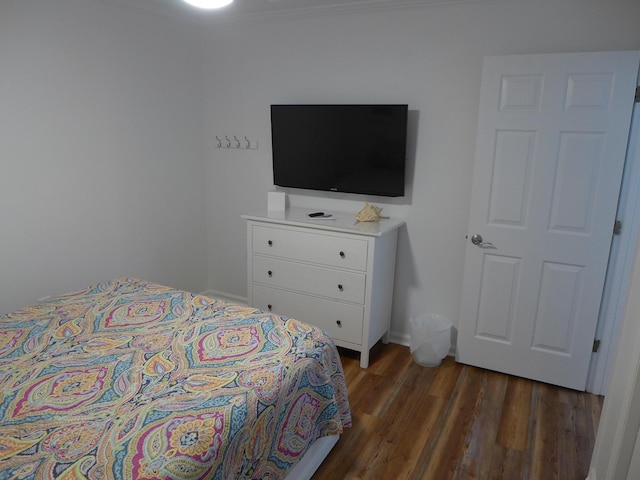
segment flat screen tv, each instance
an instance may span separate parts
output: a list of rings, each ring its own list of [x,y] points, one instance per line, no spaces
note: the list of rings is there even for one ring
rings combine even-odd
[[[396,104],[374,105],[271,105],[271,115],[274,185],[284,187],[396,197],[404,195],[407,124],[408,105]]]

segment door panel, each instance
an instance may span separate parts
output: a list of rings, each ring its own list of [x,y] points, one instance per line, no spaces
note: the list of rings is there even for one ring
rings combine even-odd
[[[458,343],[458,361],[577,389],[584,389],[603,287],[624,162],[640,55],[639,51],[590,53],[487,57],[484,62],[468,237],[478,233],[485,239],[484,244],[467,243]]]
[[[603,135],[599,133],[576,133],[562,132],[560,138],[557,159],[556,180],[554,184],[549,229],[554,232],[564,231],[568,233],[575,233],[582,232],[588,235],[593,219],[593,204],[595,197],[595,190],[600,175],[599,168],[605,165],[603,157]]]
[[[536,132],[519,131],[498,131],[496,141],[496,152],[493,166],[494,172],[489,211],[489,224],[497,224],[519,227],[523,227],[529,202],[529,193],[532,179],[531,174],[536,142]]]
[[[544,262],[542,272],[539,301],[537,307],[538,313],[535,324],[533,336],[533,348],[541,351],[545,351],[551,354],[563,354],[570,355],[572,340],[575,336],[576,318],[576,306],[581,287],[581,274],[583,270],[581,266],[561,264],[553,262]]]
[[[514,307],[518,284],[520,259],[501,256],[485,255],[481,285],[481,292],[476,336],[492,339],[504,343],[511,344],[513,331],[512,324]]]

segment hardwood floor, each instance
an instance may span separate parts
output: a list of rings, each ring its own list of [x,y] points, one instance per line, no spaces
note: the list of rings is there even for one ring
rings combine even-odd
[[[392,344],[374,347],[370,368],[360,369],[357,354],[341,349],[354,426],[346,430],[339,442],[315,474],[313,480],[411,479],[430,480],[468,479],[543,480],[584,480],[587,475],[603,398],[588,394],[459,364],[448,356],[438,368],[424,368],[414,363],[408,347]]]

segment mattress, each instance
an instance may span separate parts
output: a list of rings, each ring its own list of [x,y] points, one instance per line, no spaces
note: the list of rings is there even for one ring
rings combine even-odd
[[[0,479],[71,479],[282,479],[319,437],[339,434],[352,423],[340,357],[331,339],[320,330],[297,320],[135,279],[126,278],[94,285],[0,317]]]

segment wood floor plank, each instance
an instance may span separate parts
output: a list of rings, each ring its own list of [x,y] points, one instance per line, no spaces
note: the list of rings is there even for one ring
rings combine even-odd
[[[493,454],[502,414],[502,410],[508,381],[508,377],[502,374],[487,371],[482,375],[483,380],[482,387],[476,400],[474,415],[474,421],[470,428],[470,433],[467,444],[460,460],[453,478],[462,480],[473,479],[486,479],[490,474],[492,463]]]
[[[390,454],[390,459],[381,471],[381,475],[373,478],[393,478],[399,480],[409,480],[415,478],[415,468],[420,459],[425,446],[433,436],[446,404],[445,399],[426,396],[423,405],[418,404],[418,408],[407,409],[406,422],[407,426],[404,434],[399,436]],[[411,425],[418,422],[422,425],[417,432],[409,434],[405,432],[415,432]]]
[[[361,407],[368,413],[380,417],[384,417],[399,393],[402,385],[407,377],[407,369],[412,368],[415,364],[410,356],[406,355],[405,347],[391,344],[387,347],[391,355],[382,356],[372,363],[371,368],[367,369],[371,374],[375,375],[375,379],[371,379],[373,387],[368,390],[367,400],[368,398],[367,407]]]
[[[370,365],[367,370],[378,375],[386,375],[394,377],[401,377],[405,368],[412,363],[412,357],[407,354],[406,347],[396,344],[385,344],[379,343],[372,349]]]
[[[439,435],[432,444],[428,445],[424,455],[430,457],[429,461],[421,475],[421,479],[452,478],[459,462],[470,433],[470,428],[473,423],[475,414],[475,402],[482,387],[482,376],[472,369],[464,369],[458,378],[458,383],[454,391],[450,408],[445,412],[446,420]]]
[[[374,348],[369,369],[360,369],[358,354],[340,350],[352,411],[353,427],[346,430],[336,446],[315,474],[312,480],[467,480],[471,479],[512,480],[585,480],[602,406],[602,397],[551,386],[456,363],[453,358],[447,357],[438,368],[426,368],[415,364],[407,347],[381,344]]]
[[[560,403],[560,421],[558,425],[559,437],[559,478],[571,478],[571,475],[579,476],[584,478],[588,475],[591,455],[590,446],[592,441],[589,437],[589,428],[586,417],[580,414],[581,410],[575,403]]]
[[[451,357],[446,357],[440,366],[435,369],[428,369],[431,370],[436,370],[435,377],[429,389],[429,395],[445,398],[450,398],[454,390],[457,383],[458,377],[463,368],[463,365],[458,363]]]
[[[408,371],[419,371],[419,374],[408,374],[401,386],[398,394],[388,410],[382,425],[384,430],[379,433],[386,439],[379,447],[379,452],[371,462],[367,471],[361,478],[377,478],[386,471],[394,478],[409,478],[415,464],[419,460],[422,450],[430,438],[434,435],[436,423],[442,415],[442,410],[445,404],[443,399],[427,396],[427,390],[433,374],[414,364]],[[420,422],[421,428],[417,430],[412,427],[416,422]],[[420,399],[420,401],[407,402],[407,399]]]
[[[591,429],[590,431],[590,438],[595,442],[595,437],[600,418],[604,400],[604,396],[587,395],[587,399],[586,403],[591,415],[588,424]]]
[[[558,469],[558,436],[557,423],[559,420],[559,402],[557,388],[544,384],[538,384],[534,386],[537,393],[537,401],[535,410],[532,412],[536,418],[536,428],[534,434],[534,438],[531,459],[531,478],[537,480],[560,480]]]
[[[501,445],[495,445],[491,461],[491,466],[486,478],[489,480],[509,480],[524,479],[528,477],[523,476],[523,469],[524,455],[522,451],[504,447]]]
[[[314,474],[313,479],[327,479],[358,478],[354,473],[360,470],[363,464],[370,460],[362,453],[366,445],[376,430],[376,424],[382,420],[364,414],[360,414],[354,411],[352,414],[353,426],[345,431],[338,442],[333,449],[330,455],[330,462],[328,457]]]
[[[509,376],[506,394],[504,399],[501,420],[496,443],[509,449],[514,449],[520,451],[524,451],[527,447],[528,442],[529,414],[531,407],[531,395],[533,386],[533,382],[527,379],[517,377]]]
[[[393,378],[386,376],[377,375],[370,373],[366,373],[360,379],[358,383],[359,395],[354,394],[353,408],[358,409],[363,412],[373,416],[380,417],[382,412],[387,406],[387,400],[394,397],[397,393],[397,386]]]

